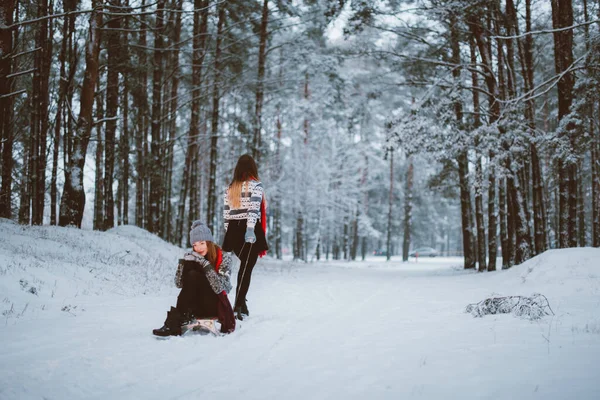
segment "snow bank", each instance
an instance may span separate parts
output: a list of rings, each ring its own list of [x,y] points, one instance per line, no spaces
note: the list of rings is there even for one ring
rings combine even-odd
[[[248,301],[251,317],[239,323],[236,332],[224,337],[188,336],[157,340],[151,334],[152,329],[161,326],[169,307],[175,304],[177,290],[172,283],[175,264],[183,251],[140,229],[128,225],[104,233],[53,227],[23,227],[7,221],[0,221],[0,290],[6,323],[0,325],[0,399],[170,399],[193,398],[263,400],[284,397],[288,399],[457,399],[600,399],[598,372],[600,365],[600,249],[551,250],[509,270],[483,273],[462,270],[460,259],[439,257],[404,263],[394,258],[388,263],[380,257],[368,257],[366,261],[304,263],[261,258],[253,272]],[[555,314],[532,321],[504,313],[476,318],[464,312],[466,305],[494,296],[528,296],[538,292],[546,296]]]
[[[173,287],[172,281],[177,259],[182,255],[182,250],[139,228],[132,226],[121,226],[105,232],[101,232],[50,226],[22,226],[4,218],[0,222],[0,287],[1,299],[0,310],[5,318],[29,318],[39,316],[41,312],[58,309],[77,314],[77,298],[88,295],[92,296],[111,295],[129,296],[160,293]]]
[[[549,250],[540,255],[535,257],[516,267],[511,272],[518,273],[523,283],[534,285],[547,285],[564,287],[567,282],[567,289],[571,288],[578,292],[582,290],[591,290],[594,292],[598,292],[600,280],[600,249],[594,248],[568,248],[570,249]]]

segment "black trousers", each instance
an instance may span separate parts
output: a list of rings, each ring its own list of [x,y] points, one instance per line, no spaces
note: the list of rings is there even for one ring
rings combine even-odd
[[[246,243],[240,251],[234,251],[235,253],[241,261],[238,273],[237,280],[236,294],[234,306],[234,310],[239,307],[240,307],[245,303],[251,280],[252,271],[257,261],[259,251],[254,249],[254,244]]]
[[[224,251],[233,251],[241,261],[240,268],[238,274],[234,310],[245,303],[251,280],[252,271],[257,261],[259,253],[268,249],[265,233],[259,220],[255,227],[256,243],[246,243],[244,238],[246,230],[247,220],[242,220],[230,220],[228,228],[223,243],[222,247]]]
[[[213,318],[218,316],[217,302],[218,302],[217,296],[212,289],[201,266],[197,263],[193,261],[185,261],[182,276],[182,289],[177,299],[177,303],[176,307],[180,313],[190,313],[197,318]]]

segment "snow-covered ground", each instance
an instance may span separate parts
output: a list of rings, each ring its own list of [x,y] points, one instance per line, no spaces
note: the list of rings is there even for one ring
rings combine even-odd
[[[308,264],[262,258],[254,272],[249,297],[250,318],[240,324],[237,331],[226,337],[186,336],[157,341],[150,330],[161,326],[169,306],[174,304],[178,291],[172,284],[176,261],[183,251],[136,227],[120,227],[106,233],[51,227],[24,227],[0,220],[0,312],[0,399],[404,399],[600,399],[600,250],[588,248],[550,251],[510,270],[482,274],[462,270],[459,258],[420,259],[418,263],[372,257],[363,262],[321,262]],[[476,318],[464,312],[465,306],[492,296],[545,294],[555,314],[534,322],[507,314]]]

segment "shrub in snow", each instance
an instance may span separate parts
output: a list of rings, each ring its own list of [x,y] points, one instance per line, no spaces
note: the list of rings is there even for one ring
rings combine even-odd
[[[536,320],[548,315],[554,315],[547,299],[544,295],[538,294],[534,294],[530,297],[518,296],[496,297],[490,298],[483,300],[478,303],[470,304],[466,307],[465,312],[470,313],[475,317],[482,317],[486,315],[512,313],[517,316],[532,320]]]

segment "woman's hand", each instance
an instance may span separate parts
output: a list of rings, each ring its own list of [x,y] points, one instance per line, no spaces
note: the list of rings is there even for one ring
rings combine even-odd
[[[247,229],[245,235],[245,242],[250,243],[255,243],[256,241],[256,237],[253,228],[247,227]]]

